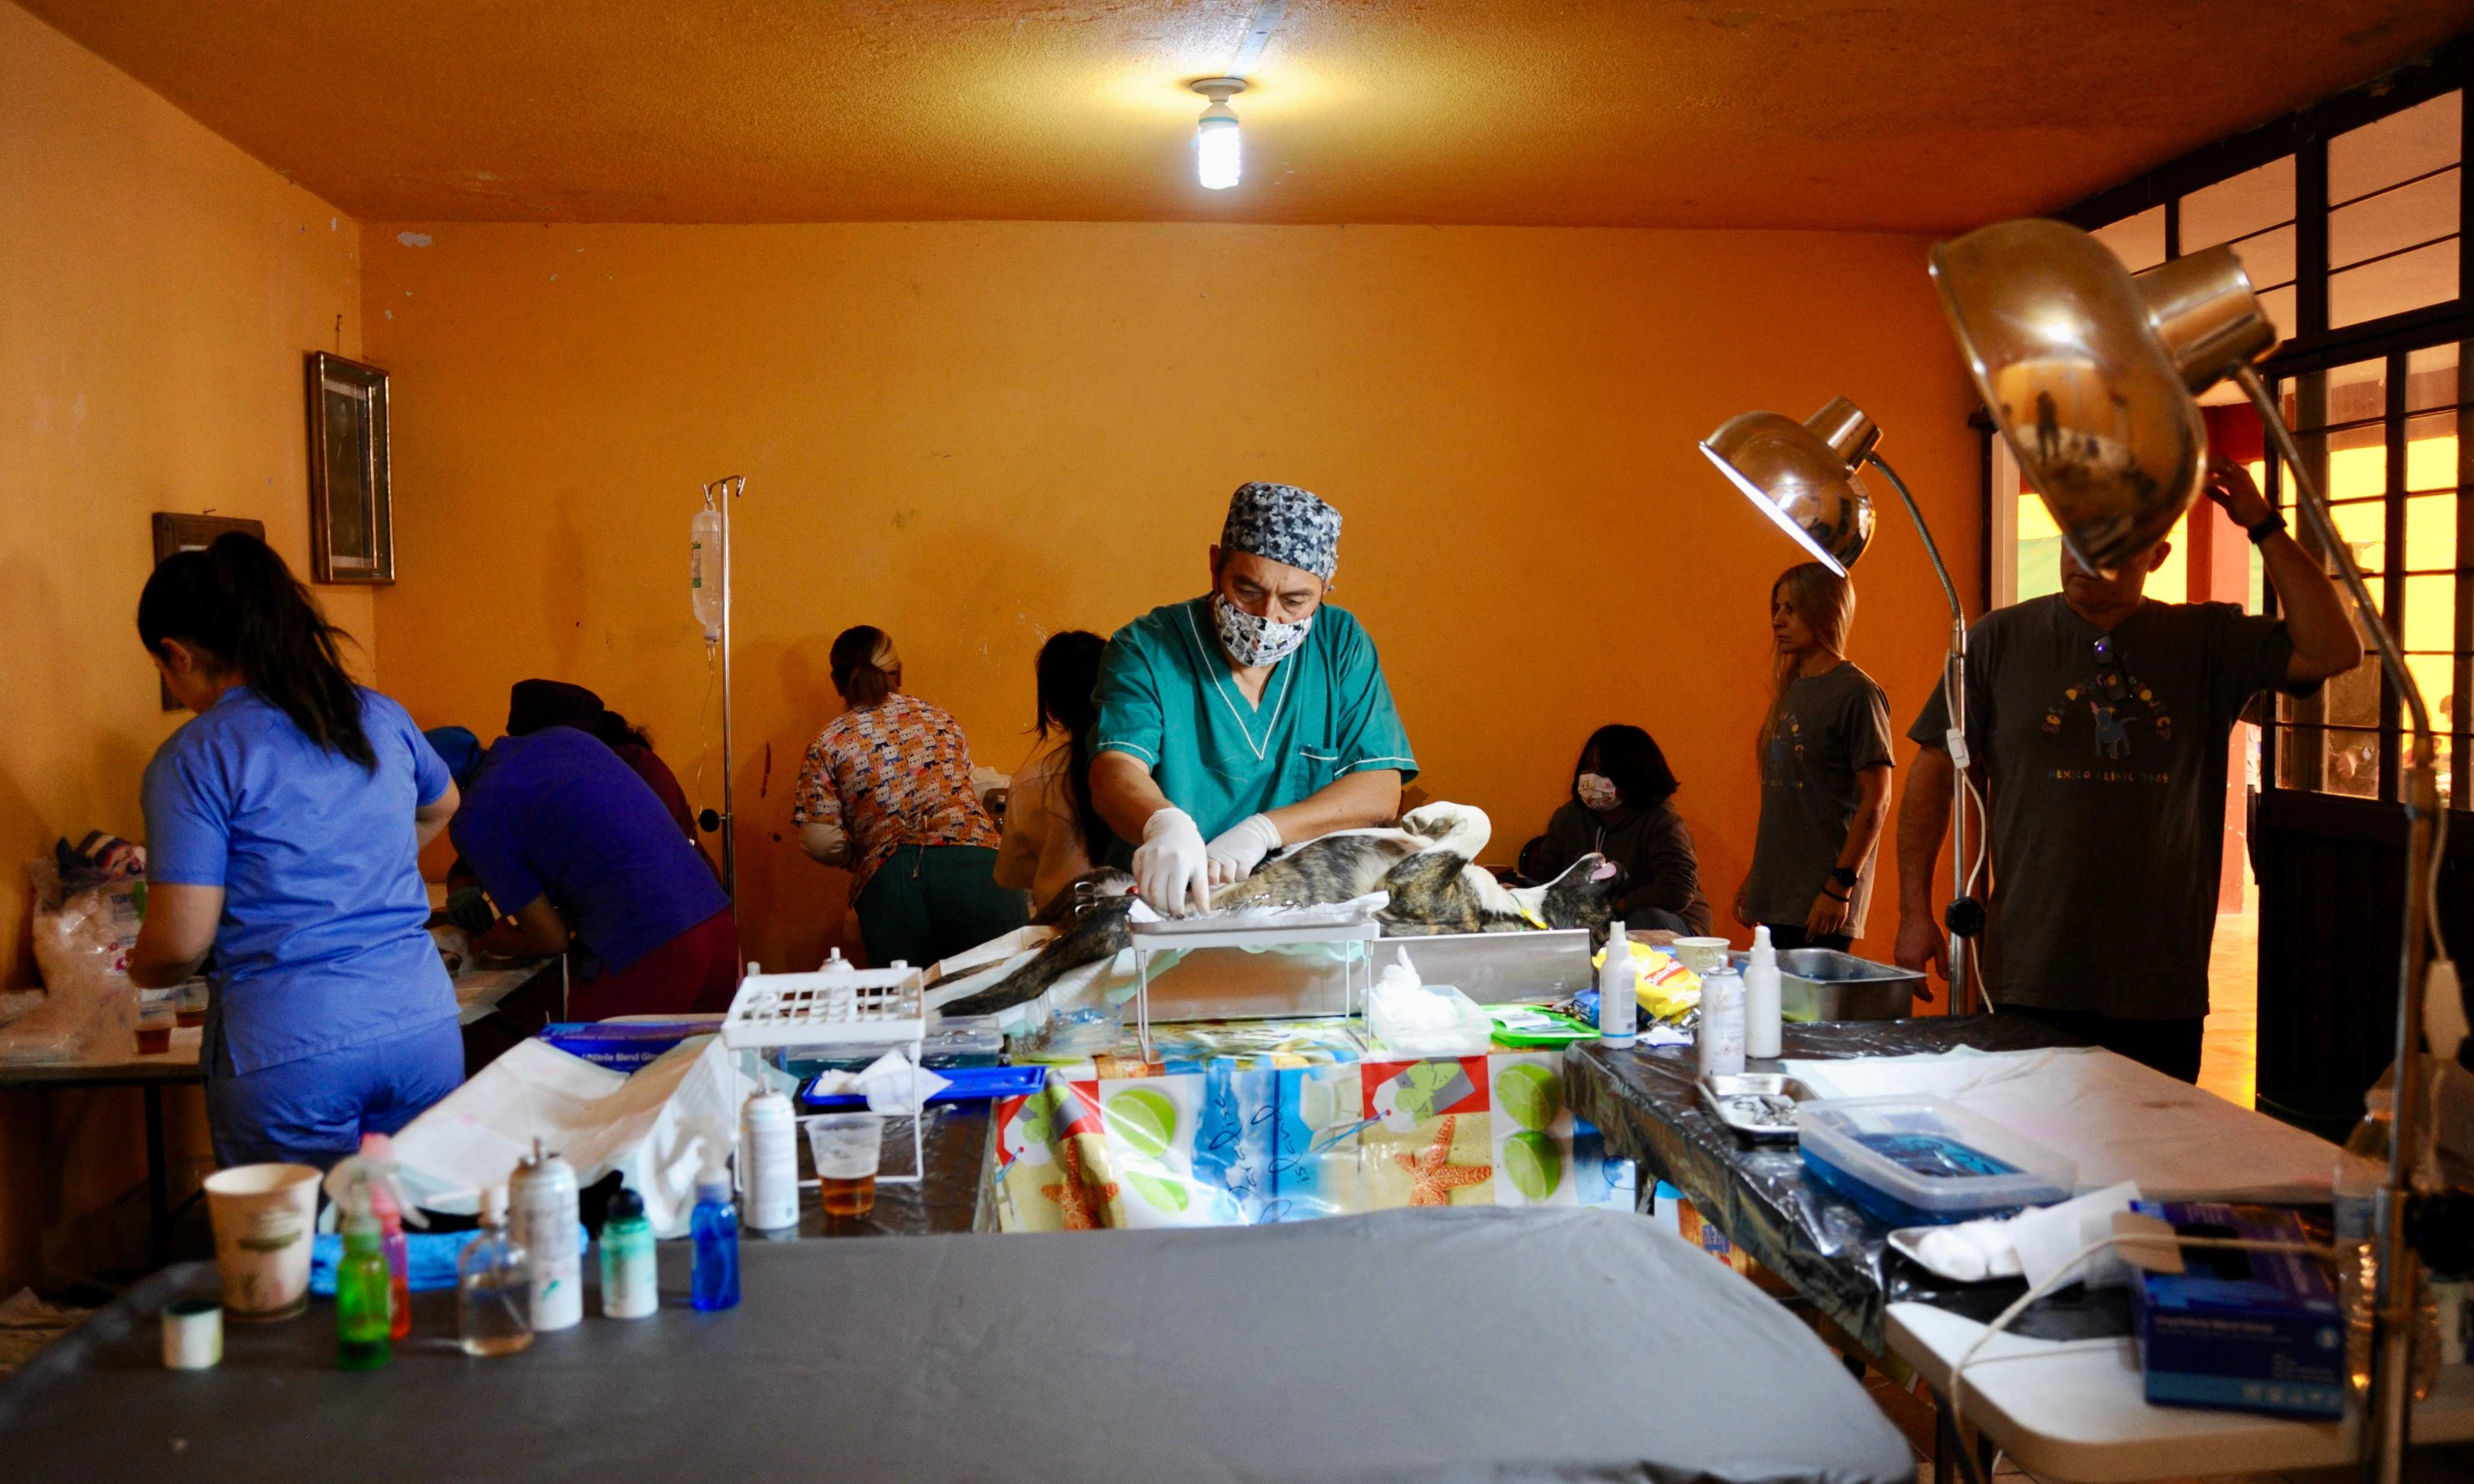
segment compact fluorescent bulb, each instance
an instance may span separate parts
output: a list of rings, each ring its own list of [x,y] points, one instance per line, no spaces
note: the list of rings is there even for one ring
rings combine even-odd
[[[1242,173],[1242,148],[1239,122],[1225,104],[1216,104],[1206,110],[1199,123],[1195,140],[1199,182],[1205,189],[1222,190],[1238,185]]]
[[[1239,183],[1242,174],[1242,147],[1239,122],[1226,99],[1245,88],[1244,81],[1234,78],[1215,78],[1190,85],[1193,90],[1212,100],[1198,121],[1195,145],[1199,183],[1207,190],[1225,190]]]

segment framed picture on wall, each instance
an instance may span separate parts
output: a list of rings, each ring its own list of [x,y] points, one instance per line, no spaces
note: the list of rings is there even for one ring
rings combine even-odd
[[[394,580],[386,372],[321,351],[307,358],[309,476],[313,577],[320,583],[386,583]]]
[[[241,531],[263,540],[263,523],[250,519],[166,512],[157,512],[152,515],[154,560],[158,566],[176,552],[206,549],[218,536],[230,531]],[[168,712],[182,709],[167,687],[158,678],[161,710]]]

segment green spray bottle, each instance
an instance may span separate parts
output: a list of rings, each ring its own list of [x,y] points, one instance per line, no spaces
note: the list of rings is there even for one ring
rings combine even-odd
[[[350,1370],[374,1370],[386,1366],[392,1355],[394,1276],[385,1252],[383,1229],[375,1209],[374,1194],[384,1180],[376,1162],[354,1156],[339,1163],[327,1178],[327,1186],[342,1214],[343,1254],[337,1268],[335,1303],[339,1367]]]

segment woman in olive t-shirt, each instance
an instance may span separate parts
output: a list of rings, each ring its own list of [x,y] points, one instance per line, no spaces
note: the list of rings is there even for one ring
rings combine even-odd
[[[1745,925],[1766,924],[1778,948],[1812,946],[1845,950],[1863,930],[1879,840],[1887,816],[1891,745],[1885,694],[1870,676],[1844,657],[1856,596],[1848,579],[1814,562],[1788,569],[1773,586],[1769,616],[1778,652],[1775,696],[1758,740],[1761,807],[1752,867],[1736,902],[1736,918]]]

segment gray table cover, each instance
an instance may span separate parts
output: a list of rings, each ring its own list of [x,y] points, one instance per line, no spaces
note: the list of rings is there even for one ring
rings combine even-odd
[[[704,1315],[685,1307],[686,1250],[664,1246],[664,1310],[646,1322],[586,1321],[512,1357],[472,1361],[451,1348],[451,1295],[418,1297],[415,1334],[382,1373],[334,1370],[330,1307],[275,1326],[230,1326],[224,1366],[202,1374],[160,1370],[154,1312],[180,1292],[213,1283],[207,1264],[166,1270],[87,1322],[0,1389],[0,1472],[14,1483],[317,1478],[358,1481],[522,1478],[801,1480],[1739,1480],[1907,1484],[1916,1467],[1901,1436],[1808,1329],[1723,1266],[1638,1216],[1574,1209],[1412,1209],[1268,1228],[748,1244],[740,1309]]]

